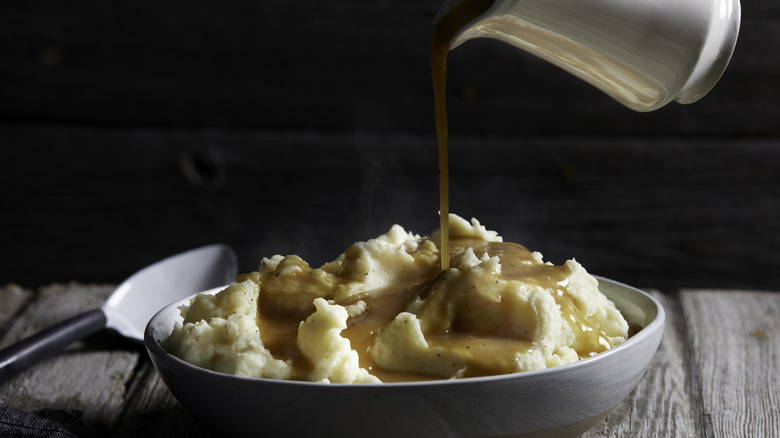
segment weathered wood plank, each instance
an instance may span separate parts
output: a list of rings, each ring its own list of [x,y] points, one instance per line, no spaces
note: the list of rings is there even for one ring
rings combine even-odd
[[[99,129],[45,125],[0,128],[0,186],[14,188],[0,192],[0,205],[16,214],[0,215],[0,237],[4,251],[0,282],[16,282],[27,287],[71,281],[118,283],[140,268],[169,255],[203,244],[225,241],[237,250],[242,270],[253,270],[263,256],[294,253],[317,265],[332,259],[352,242],[378,236],[396,222],[422,235],[437,227],[438,185],[434,135],[373,134],[210,130]],[[693,287],[771,289],[780,283],[780,227],[777,219],[780,215],[780,139],[747,139],[607,137],[587,138],[558,136],[485,138],[478,136],[451,135],[451,210],[466,217],[475,217],[507,238],[539,251],[556,264],[573,257],[596,274],[641,287],[650,286],[665,290]]]
[[[128,401],[120,418],[112,431],[111,436],[115,438],[155,437],[166,438],[176,436],[198,438],[206,438],[211,436],[179,403],[170,392],[159,377],[149,359],[145,358],[128,390],[127,397]]]
[[[609,414],[605,421],[583,435],[583,438],[619,437],[685,437],[698,436],[693,420],[694,416],[689,396],[686,392],[686,377],[687,371],[684,361],[684,334],[679,306],[674,297],[653,290],[652,295],[660,300],[666,312],[666,321],[664,335],[655,357],[636,388],[625,401]]]
[[[15,284],[9,284],[0,288],[0,303],[3,303],[0,307],[0,340],[4,336],[8,325],[10,324],[13,318],[23,307],[30,300],[34,294],[31,290],[23,288]]]
[[[780,294],[769,292],[700,290],[683,290],[680,295],[692,364],[691,386],[690,391],[700,412],[696,420],[704,436],[721,437],[780,437],[780,384],[778,378],[778,358],[780,354]]]
[[[430,132],[433,127],[429,58],[432,19],[442,0],[351,1],[291,1],[283,0],[214,2],[207,0],[139,5],[129,0],[94,1],[41,0],[34,2],[2,2],[0,17],[0,116],[6,120],[30,122],[49,121],[71,123],[257,127],[271,129],[329,129]],[[627,110],[571,75],[510,47],[487,41],[472,41],[457,49],[450,58],[450,111],[455,128],[472,132],[727,135],[779,135],[780,87],[776,73],[780,64],[778,11],[774,0],[745,1],[740,38],[731,65],[714,91],[703,100],[691,106],[672,105],[655,113],[639,114]]]
[[[49,408],[65,410],[79,416],[89,428],[102,433],[109,430],[120,414],[124,401],[126,383],[132,375],[140,353],[139,348],[109,334],[99,334],[74,344],[64,352],[40,363],[0,386],[0,403],[23,409],[34,410]],[[87,285],[72,283],[65,285],[54,285],[42,289],[37,298],[14,322],[3,340],[3,346],[81,312],[100,306],[114,287],[105,285]]]

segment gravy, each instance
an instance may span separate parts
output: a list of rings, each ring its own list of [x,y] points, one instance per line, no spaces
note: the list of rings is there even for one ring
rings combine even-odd
[[[611,347],[607,336],[587,321],[577,309],[567,289],[565,267],[542,264],[534,258],[531,252],[521,245],[504,242],[488,242],[472,239],[452,239],[451,257],[471,247],[479,258],[483,253],[500,257],[502,268],[499,278],[507,281],[516,280],[545,289],[554,297],[563,315],[581,341],[575,350],[581,358],[589,357]],[[348,306],[362,300],[366,305],[365,312],[349,318],[341,335],[349,340],[353,349],[358,353],[360,366],[385,382],[432,380],[440,377],[416,373],[385,370],[376,365],[371,356],[371,349],[377,332],[389,323],[417,297],[426,297],[432,285],[441,275],[438,267],[393,288],[370,291],[336,304]],[[532,348],[532,336],[505,335],[510,331],[499,324],[489,332],[479,333],[468,327],[468,322],[456,322],[444,333],[424,333],[430,347],[441,347],[459,352],[465,359],[467,367],[466,377],[501,374],[511,372],[516,353],[523,353]],[[290,361],[295,369],[294,379],[305,379],[313,365],[300,351],[297,344],[298,327],[312,312],[304,312],[294,315],[277,311],[272,307],[264,308],[261,304],[258,321],[261,339],[275,358]]]
[[[440,17],[434,24],[430,58],[433,87],[436,131],[438,142],[438,154],[440,197],[440,232],[441,237],[440,248],[442,254],[449,254],[449,200],[448,167],[448,126],[446,106],[447,55],[450,49],[450,42],[453,36],[468,23],[486,11],[493,4],[495,0],[463,0],[446,14]],[[441,263],[442,272],[449,269],[449,259],[442,256]]]

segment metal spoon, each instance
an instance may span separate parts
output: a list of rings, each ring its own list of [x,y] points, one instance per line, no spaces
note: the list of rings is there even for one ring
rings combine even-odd
[[[154,314],[165,305],[198,292],[228,284],[234,280],[237,274],[237,257],[229,246],[218,244],[197,248],[162,260],[139,271],[120,284],[101,308],[88,311],[53,326],[0,351],[0,383],[42,359],[60,351],[72,343],[103,329],[109,328],[134,341],[142,342],[145,326]]]

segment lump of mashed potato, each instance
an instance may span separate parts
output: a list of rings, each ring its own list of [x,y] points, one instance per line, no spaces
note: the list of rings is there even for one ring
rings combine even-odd
[[[450,269],[441,273],[436,235],[432,239],[413,234],[396,225],[375,239],[353,244],[338,259],[314,269],[297,255],[265,257],[257,271],[240,275],[236,282],[216,294],[200,294],[180,310],[184,319],[163,343],[165,349],[184,360],[205,368],[241,376],[339,383],[373,383],[397,381],[458,378],[511,373],[553,367],[589,357],[626,341],[629,326],[612,302],[598,290],[598,281],[573,259],[558,267],[544,262],[541,254],[507,242],[472,218],[471,222],[450,214]]]

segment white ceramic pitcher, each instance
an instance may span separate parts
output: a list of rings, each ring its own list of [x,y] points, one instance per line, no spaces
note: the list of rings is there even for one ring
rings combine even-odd
[[[593,85],[627,107],[637,111],[654,110],[674,100],[680,103],[692,103],[708,93],[720,78],[732,55],[739,30],[741,10],[739,0],[496,0],[492,2],[481,0],[487,10],[454,33],[450,41],[450,51],[471,38],[494,38],[517,47],[554,64]],[[440,9],[434,22],[442,21],[457,5],[474,0],[449,0]]]

